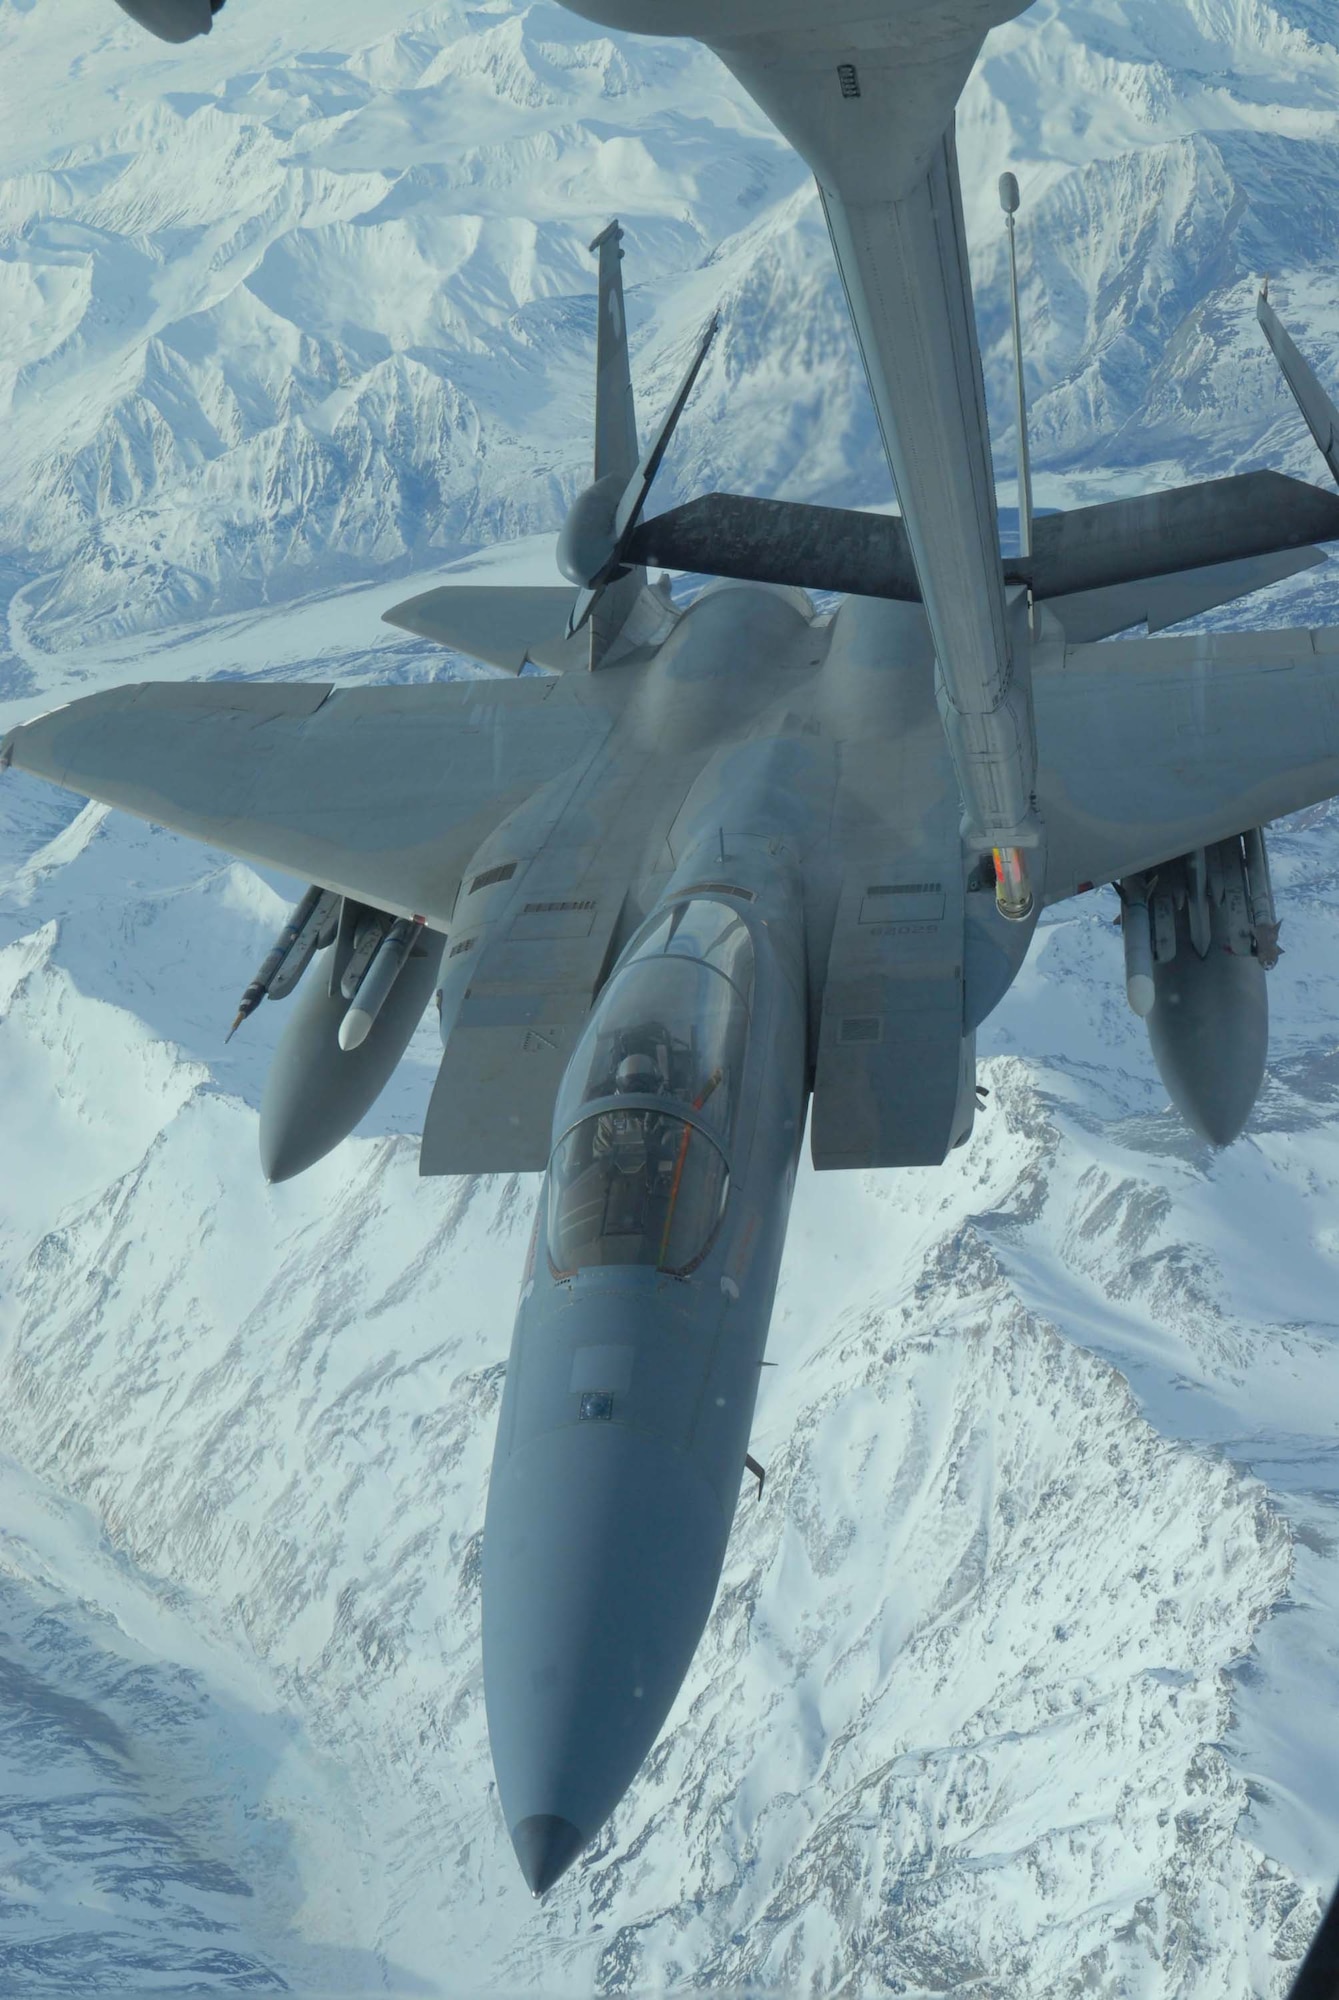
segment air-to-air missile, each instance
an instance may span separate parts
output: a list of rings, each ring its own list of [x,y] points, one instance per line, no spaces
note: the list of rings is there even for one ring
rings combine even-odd
[[[340,898],[312,884],[290,913],[266,957],[243,993],[225,1040],[229,1040],[264,998],[283,999],[293,991],[317,949],[332,943],[339,923]]]
[[[398,918],[312,887],[301,898],[243,996],[231,1034],[265,998],[283,999],[293,992],[318,951],[330,953],[328,975],[307,981],[274,1055],[262,1095],[258,1136],[263,1172],[271,1182],[286,1180],[315,1163],[351,1132],[374,1103],[404,1053],[436,986],[443,941],[418,918]]]
[[[713,1601],[738,1496],[793,1187],[805,1102],[806,1004],[798,871],[777,841],[729,838],[724,864],[715,838],[686,857],[661,901],[623,951],[571,1059],[554,1113],[553,1146],[513,1336],[486,1513],[483,1577],[484,1686],[500,1800],[522,1869],[533,1892],[546,1890],[610,1814],[656,1738],[699,1641]]]
[[[374,1028],[392,992],[402,978],[406,964],[421,940],[425,927],[423,919],[417,916],[411,919],[400,918],[380,937],[369,963],[357,980],[351,982],[346,974],[341,983],[341,992],[351,1002],[338,1031],[339,1048],[347,1053],[362,1046]],[[440,950],[435,963],[440,963]]]
[[[1252,828],[1243,835],[1188,854],[1120,883],[1127,997],[1133,1010],[1145,1019],[1157,1068],[1173,1104],[1198,1135],[1218,1147],[1231,1143],[1242,1131],[1258,1096],[1268,1053],[1268,1007],[1265,973],[1279,957],[1278,930],[1263,834]]]

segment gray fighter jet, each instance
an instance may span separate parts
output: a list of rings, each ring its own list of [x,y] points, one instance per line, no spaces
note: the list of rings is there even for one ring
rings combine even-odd
[[[544,1892],[594,1836],[635,1776],[675,1698],[709,1613],[739,1492],[806,1112],[820,1170],[935,1164],[969,1137],[976,1108],[975,1032],[1017,975],[1041,908],[1104,883],[1121,888],[1127,987],[1173,1099],[1204,1138],[1227,1144],[1250,1114],[1266,1056],[1265,970],[1278,952],[1262,825],[1339,790],[1339,636],[1307,631],[1093,641],[1140,624],[1156,628],[1320,559],[1310,544],[1339,539],[1339,498],[1265,472],[1026,522],[1023,555],[1002,561],[953,139],[954,104],[989,27],[1020,10],[1013,0],[585,0],[579,11],[616,27],[702,36],[814,167],[902,508],[897,519],[714,495],[646,520],[644,502],[712,330],[647,451],[634,425],[616,224],[601,235],[593,482],[567,519],[559,554],[574,589],[439,588],[398,607],[392,620],[504,670],[495,681],[366,689],[226,683],[131,686],[78,701],[11,734],[0,759],[313,884],[244,997],[238,1018],[306,978],[264,1095],[260,1150],[271,1179],[297,1172],[349,1132],[383,1085],[435,989],[445,1048],[421,1143],[425,1174],[544,1171],[500,1416],[484,1539],[484,1682],[500,1800],[527,1883]],[[1262,299],[1261,318],[1333,469],[1339,418]],[[683,610],[647,578],[648,564],[723,577]],[[835,615],[817,615],[805,587],[846,593]]]

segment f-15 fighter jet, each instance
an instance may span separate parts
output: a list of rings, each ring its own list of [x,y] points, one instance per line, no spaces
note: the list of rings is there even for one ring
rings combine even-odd
[[[1002,561],[953,138],[954,104],[990,26],[1020,10],[1002,0],[585,0],[579,10],[616,28],[699,35],[814,167],[901,505],[900,519],[713,495],[648,520],[643,504],[704,350],[646,452],[634,424],[616,224],[600,235],[594,474],[559,542],[572,589],[435,589],[390,618],[508,672],[489,682],[361,689],[228,683],[132,686],[84,699],[12,733],[2,760],[313,884],[238,1010],[290,990],[314,958],[264,1096],[260,1148],[271,1179],[299,1171],[351,1129],[383,1083],[435,988],[445,1048],[421,1143],[424,1173],[544,1172],[500,1415],[484,1538],[483,1671],[499,1797],[526,1881],[542,1894],[591,1840],[634,1779],[681,1685],[711,1607],[741,1482],[806,1111],[814,1164],[828,1170],[936,1164],[970,1135],[976,1103],[975,1032],[1017,975],[1042,906],[1109,882],[1123,895],[1127,984],[1174,1100],[1204,1138],[1227,1144],[1250,1114],[1265,1059],[1265,969],[1277,952],[1262,825],[1339,790],[1339,639],[1324,631],[1092,641],[1144,622],[1155,627],[1318,559],[1309,543],[1339,539],[1339,498],[1266,472],[1038,520],[1024,557]],[[1334,471],[1339,418],[1263,299],[1260,315]],[[724,577],[682,610],[646,579],[648,563]],[[847,593],[835,615],[817,615],[805,587]]]

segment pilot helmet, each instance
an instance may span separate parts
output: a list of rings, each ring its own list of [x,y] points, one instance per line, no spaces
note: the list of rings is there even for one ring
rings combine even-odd
[[[618,1066],[615,1078],[615,1089],[620,1094],[640,1093],[645,1095],[658,1093],[660,1086],[660,1076],[658,1066],[652,1056],[643,1053],[627,1055]]]

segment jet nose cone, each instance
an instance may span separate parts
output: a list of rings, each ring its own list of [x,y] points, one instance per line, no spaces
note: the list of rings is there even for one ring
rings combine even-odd
[[[513,1845],[525,1882],[536,1897],[542,1896],[563,1874],[585,1845],[585,1837],[569,1820],[553,1814],[536,1814],[521,1820],[512,1830]]]
[[[548,1432],[494,1465],[485,1524],[482,1597],[484,1690],[499,1802],[527,1882],[540,1895],[598,1832],[633,1780],[673,1704],[710,1611],[729,1523],[715,1493],[698,1471],[649,1433],[594,1419]]]

